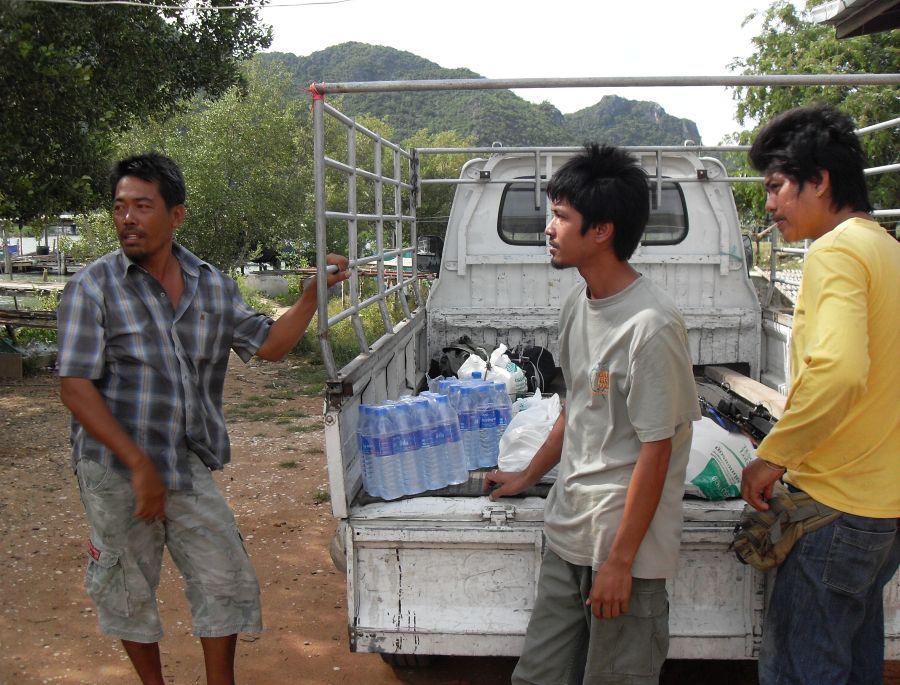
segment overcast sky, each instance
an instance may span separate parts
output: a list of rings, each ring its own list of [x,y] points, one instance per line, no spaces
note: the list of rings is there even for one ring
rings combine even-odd
[[[731,61],[751,53],[751,40],[759,28],[759,20],[741,27],[750,12],[766,8],[765,0],[473,0],[349,0],[339,4],[265,8],[261,18],[274,27],[272,50],[305,56],[341,42],[356,41],[406,50],[447,68],[465,67],[487,78],[573,77],[664,75],[726,75]],[[658,101],[669,114],[695,120],[705,144],[717,143],[725,135],[738,129],[731,92],[720,87],[670,88],[649,89],[623,88],[617,94],[630,99]],[[548,100],[566,114],[595,103],[610,90],[576,88],[572,89],[523,89],[516,93],[533,102]]]

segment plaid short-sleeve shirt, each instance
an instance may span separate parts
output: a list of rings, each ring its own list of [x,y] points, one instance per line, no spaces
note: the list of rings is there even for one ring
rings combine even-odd
[[[173,244],[173,253],[181,263],[185,288],[176,310],[159,282],[119,251],[103,256],[77,273],[66,286],[58,310],[59,353],[57,366],[60,377],[91,378],[117,420],[151,458],[168,489],[191,489],[187,450],[195,452],[210,469],[221,469],[230,459],[230,448],[222,407],[222,392],[230,348],[246,362],[266,340],[273,320],[250,309],[243,300],[235,282],[182,247]],[[131,473],[105,446],[90,436],[73,416],[72,426],[73,466],[82,458],[102,462],[129,478]]]

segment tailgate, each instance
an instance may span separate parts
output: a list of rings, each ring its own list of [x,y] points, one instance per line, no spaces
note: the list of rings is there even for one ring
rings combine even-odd
[[[482,655],[519,655],[537,588],[543,546],[542,537],[543,500],[533,497],[493,504],[486,498],[447,498],[425,497],[355,508],[345,529],[348,567],[348,610],[351,647],[354,651],[400,653]]]
[[[738,561],[729,549],[733,530],[744,504],[743,500],[729,500],[718,502],[686,499],[684,503],[684,523],[677,575],[668,583],[670,606],[670,658],[750,659],[758,655],[765,596],[765,576]]]

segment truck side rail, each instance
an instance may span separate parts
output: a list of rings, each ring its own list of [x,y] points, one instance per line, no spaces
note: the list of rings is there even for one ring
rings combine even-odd
[[[424,306],[418,281],[415,251],[412,247],[416,244],[416,160],[410,153],[368,129],[318,98],[314,100],[314,167],[316,210],[316,247],[318,278],[318,332],[323,360],[333,392],[343,394],[341,385],[347,374],[339,371],[328,330],[344,319],[350,318],[360,352],[351,367],[358,370],[373,350],[366,337],[360,313],[366,308],[377,304],[385,332],[383,338],[395,335],[395,325],[388,310],[388,299],[394,296],[399,301],[405,323],[411,321]],[[333,315],[329,315],[325,273],[329,221],[345,222],[348,237],[347,252],[351,273],[349,292],[350,306]],[[346,179],[347,207],[341,210],[331,209],[327,195],[326,172],[330,168]],[[326,116],[346,135],[346,160],[330,158],[326,149]],[[371,270],[374,265],[377,290],[375,294],[360,300],[360,271],[364,268]],[[374,245],[369,254],[359,254],[359,222],[374,224]],[[362,168],[358,159],[358,136],[368,139],[374,147],[372,169]],[[371,183],[374,207],[371,212],[359,212],[359,179]],[[407,276],[404,266],[404,253],[411,251],[411,273]],[[393,199],[393,206],[385,210],[383,191],[387,188]],[[391,270],[395,276],[394,285],[387,285]],[[410,307],[409,292],[414,296],[416,306]],[[387,263],[395,259],[395,267],[389,270]],[[404,233],[409,234],[409,242],[404,241]]]

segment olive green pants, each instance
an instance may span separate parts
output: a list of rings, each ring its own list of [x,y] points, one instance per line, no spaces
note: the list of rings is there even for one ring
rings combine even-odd
[[[527,630],[523,652],[512,676],[512,685],[656,685],[668,650],[668,602],[664,579],[634,579],[629,604],[629,613],[613,619],[596,620],[587,602],[595,574],[592,568],[570,564],[548,549],[543,558],[536,601]]]

